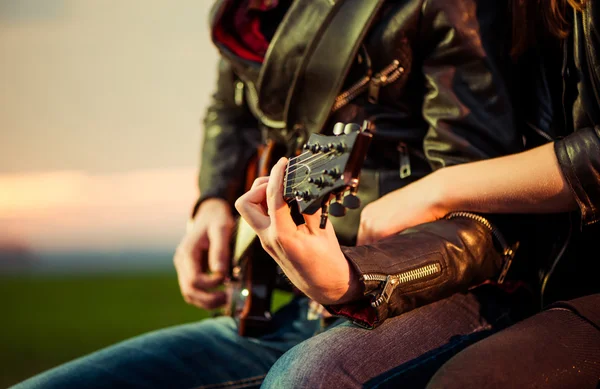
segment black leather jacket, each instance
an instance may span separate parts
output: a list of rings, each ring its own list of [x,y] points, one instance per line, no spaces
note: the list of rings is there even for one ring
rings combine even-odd
[[[363,46],[349,71],[342,91],[349,91],[367,75],[387,75],[387,81],[378,87],[372,85],[359,95],[342,95],[324,127],[324,133],[335,122],[359,122],[368,117],[375,123],[376,132],[360,179],[363,204],[442,167],[517,152],[523,149],[522,137],[516,125],[509,91],[506,81],[509,58],[505,48],[506,2],[497,0],[404,0],[386,2],[363,42]],[[287,54],[283,57],[270,47],[263,65],[240,58],[215,41],[221,55],[217,89],[204,121],[205,129],[199,181],[202,200],[211,197],[223,198],[232,203],[242,190],[244,166],[262,138],[294,139],[293,130],[302,124],[287,116],[284,104],[289,87],[295,81],[285,66],[300,60],[306,47],[306,38],[322,27],[310,21],[318,19],[309,13],[334,3],[328,0],[293,1],[291,8],[302,7],[307,14],[286,21],[286,34],[276,34],[271,44]],[[474,221],[463,220],[444,230],[432,247],[443,251],[444,275],[430,282],[447,295],[439,283],[469,273],[463,265],[477,255],[477,261],[493,256],[497,266],[501,261],[500,255],[494,248],[489,231]],[[372,249],[384,257],[376,273],[393,274],[407,265],[396,260],[400,252],[409,252],[405,234]],[[358,226],[360,210],[348,212],[341,223],[333,223],[343,243],[352,242]],[[389,306],[379,307],[375,324],[390,316],[409,309],[408,305],[393,299]],[[363,261],[370,261],[361,250],[349,247],[344,252],[359,270]],[[232,1],[216,1],[212,15],[213,26],[220,21]],[[267,79],[260,73],[271,66],[280,68]],[[410,165],[410,176],[400,173],[407,160]],[[367,293],[374,292],[374,282],[365,281]],[[333,53],[322,61],[341,60]],[[422,235],[434,236],[425,226]],[[458,258],[455,268],[448,256]],[[351,227],[340,234],[342,224]],[[401,66],[404,71],[391,77]],[[309,99],[298,104],[311,104]],[[483,281],[476,276],[473,281]]]
[[[448,0],[388,1],[365,39],[364,46],[349,73],[342,91],[346,91],[363,79],[368,72],[374,75],[397,63],[405,70],[401,76],[378,89],[377,97],[367,91],[355,97],[331,114],[323,130],[327,132],[336,121],[361,123],[364,118],[373,119],[377,129],[365,166],[365,171],[378,171],[378,179],[371,184],[377,187],[377,197],[423,176],[432,170],[459,163],[502,155],[522,150],[521,137],[515,126],[510,96],[505,81],[507,64],[503,63],[504,42],[505,6],[504,1]],[[261,70],[280,58],[268,53],[263,65],[242,59],[215,41],[221,55],[217,88],[204,120],[205,128],[199,182],[201,198],[216,197],[225,199],[231,203],[240,195],[245,163],[265,135],[275,137],[288,133],[298,124],[285,117],[284,106],[270,101],[285,101],[290,80],[284,69],[275,75],[280,80],[269,80],[269,96],[263,96]],[[297,26],[292,19],[286,35],[275,37],[271,45],[286,46],[287,62],[297,61],[303,52],[307,30],[320,29],[319,25],[307,24],[299,18]],[[407,146],[411,175],[400,179],[399,169],[403,155],[398,149],[403,143]],[[211,22],[214,27],[232,1],[221,0],[214,5]],[[315,0],[293,2],[292,7],[300,7],[310,10],[312,3],[331,2]],[[336,61],[335,52],[326,61]],[[279,83],[287,87],[272,88]]]
[[[595,1],[588,1],[583,12],[574,13],[571,36],[562,43],[561,50],[548,52],[548,46],[540,45],[532,55],[543,57],[542,68],[536,67],[540,60],[522,61],[537,65],[522,72],[523,99],[515,104],[523,105],[522,113],[530,130],[528,138],[532,146],[555,140],[554,146],[560,167],[576,200],[579,210],[570,214],[540,216],[534,223],[533,228],[537,233],[530,247],[529,260],[537,263],[533,267],[544,304],[600,292],[598,278],[600,263],[595,257],[598,247],[597,238],[600,234],[600,125],[600,40],[600,6]]]

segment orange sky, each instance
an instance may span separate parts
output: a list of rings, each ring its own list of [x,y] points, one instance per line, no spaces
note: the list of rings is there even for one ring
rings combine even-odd
[[[165,248],[174,247],[183,233],[189,210],[197,194],[195,177],[197,168],[139,170],[127,172],[95,175],[74,171],[0,175],[0,240],[22,244],[34,250],[113,249],[126,249]]]
[[[172,2],[157,0],[106,1],[101,0],[2,1],[0,16],[0,176],[0,242],[17,242],[36,250],[171,248],[175,246],[183,232],[189,210],[196,196],[196,169],[200,147],[201,119],[215,84],[217,53],[210,40],[208,21],[210,2],[187,0]]]

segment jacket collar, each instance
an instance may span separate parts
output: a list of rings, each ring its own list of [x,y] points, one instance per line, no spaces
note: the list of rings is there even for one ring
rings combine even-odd
[[[289,93],[296,80],[310,44],[317,38],[334,5],[331,0],[312,0],[309,7],[303,0],[296,0],[292,4],[278,28],[270,44],[262,65],[239,57],[215,40],[213,34],[213,41],[221,53],[231,64],[237,75],[247,83],[251,83],[250,88],[255,89],[258,97],[258,108],[263,116],[274,122],[283,122],[285,118],[285,108]],[[217,0],[212,7],[210,18],[210,25],[213,32],[229,6],[233,4],[235,0]],[[265,6],[265,1],[254,0],[254,6]]]

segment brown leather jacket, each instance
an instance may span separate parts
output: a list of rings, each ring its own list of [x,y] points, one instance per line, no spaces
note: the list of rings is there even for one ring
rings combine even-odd
[[[523,149],[522,137],[517,128],[506,80],[509,66],[503,32],[507,25],[505,1],[496,0],[408,0],[385,2],[376,20],[369,30],[347,75],[336,104],[323,127],[325,134],[335,121],[360,123],[367,118],[375,123],[376,131],[362,174],[359,194],[364,204],[442,167],[517,152]],[[311,39],[320,39],[320,15],[347,0],[294,1],[288,12],[296,12],[295,18],[286,18],[278,28],[286,33],[276,33],[262,65],[238,57],[215,41],[221,56],[217,89],[204,121],[205,131],[199,180],[201,196],[199,201],[211,197],[223,198],[232,203],[242,191],[244,166],[258,144],[266,137],[292,142],[304,139],[302,134],[293,131],[308,127],[310,119],[288,115],[289,109],[284,103],[290,88],[296,81],[288,68],[302,59]],[[474,220],[465,219],[448,223],[443,232],[436,232],[439,227],[426,225],[366,249],[383,257],[376,260],[362,248],[346,247],[344,252],[360,271],[368,264],[370,274],[393,275],[408,265],[417,268],[436,263],[439,271],[417,282],[416,289],[437,289],[432,293],[440,298],[451,292],[442,286],[452,284],[461,277],[477,282],[496,275],[502,263],[502,253],[496,249],[489,228]],[[373,313],[377,320],[362,325],[371,326],[420,304],[418,300],[392,297],[389,304],[379,304]],[[358,228],[360,209],[348,212],[343,224],[351,227],[344,230],[333,220],[342,243],[351,244]],[[408,242],[415,236],[436,236],[428,246],[429,254],[441,257],[433,260]],[[377,299],[385,282],[363,277],[369,300]],[[213,7],[212,24],[217,23],[231,2],[220,0]],[[491,258],[494,265],[474,275],[466,264],[476,264]],[[309,90],[319,91],[319,74],[304,75]],[[322,62],[345,60],[332,51]],[[310,93],[299,104],[312,104]],[[404,260],[398,260],[400,253],[406,253]]]

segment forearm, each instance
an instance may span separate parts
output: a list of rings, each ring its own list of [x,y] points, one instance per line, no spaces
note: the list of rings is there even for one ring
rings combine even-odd
[[[552,143],[522,153],[445,168],[433,174],[441,184],[442,188],[439,198],[441,206],[448,211],[465,210],[486,213],[549,213],[569,211],[576,209],[576,203],[568,184],[562,173]]]

